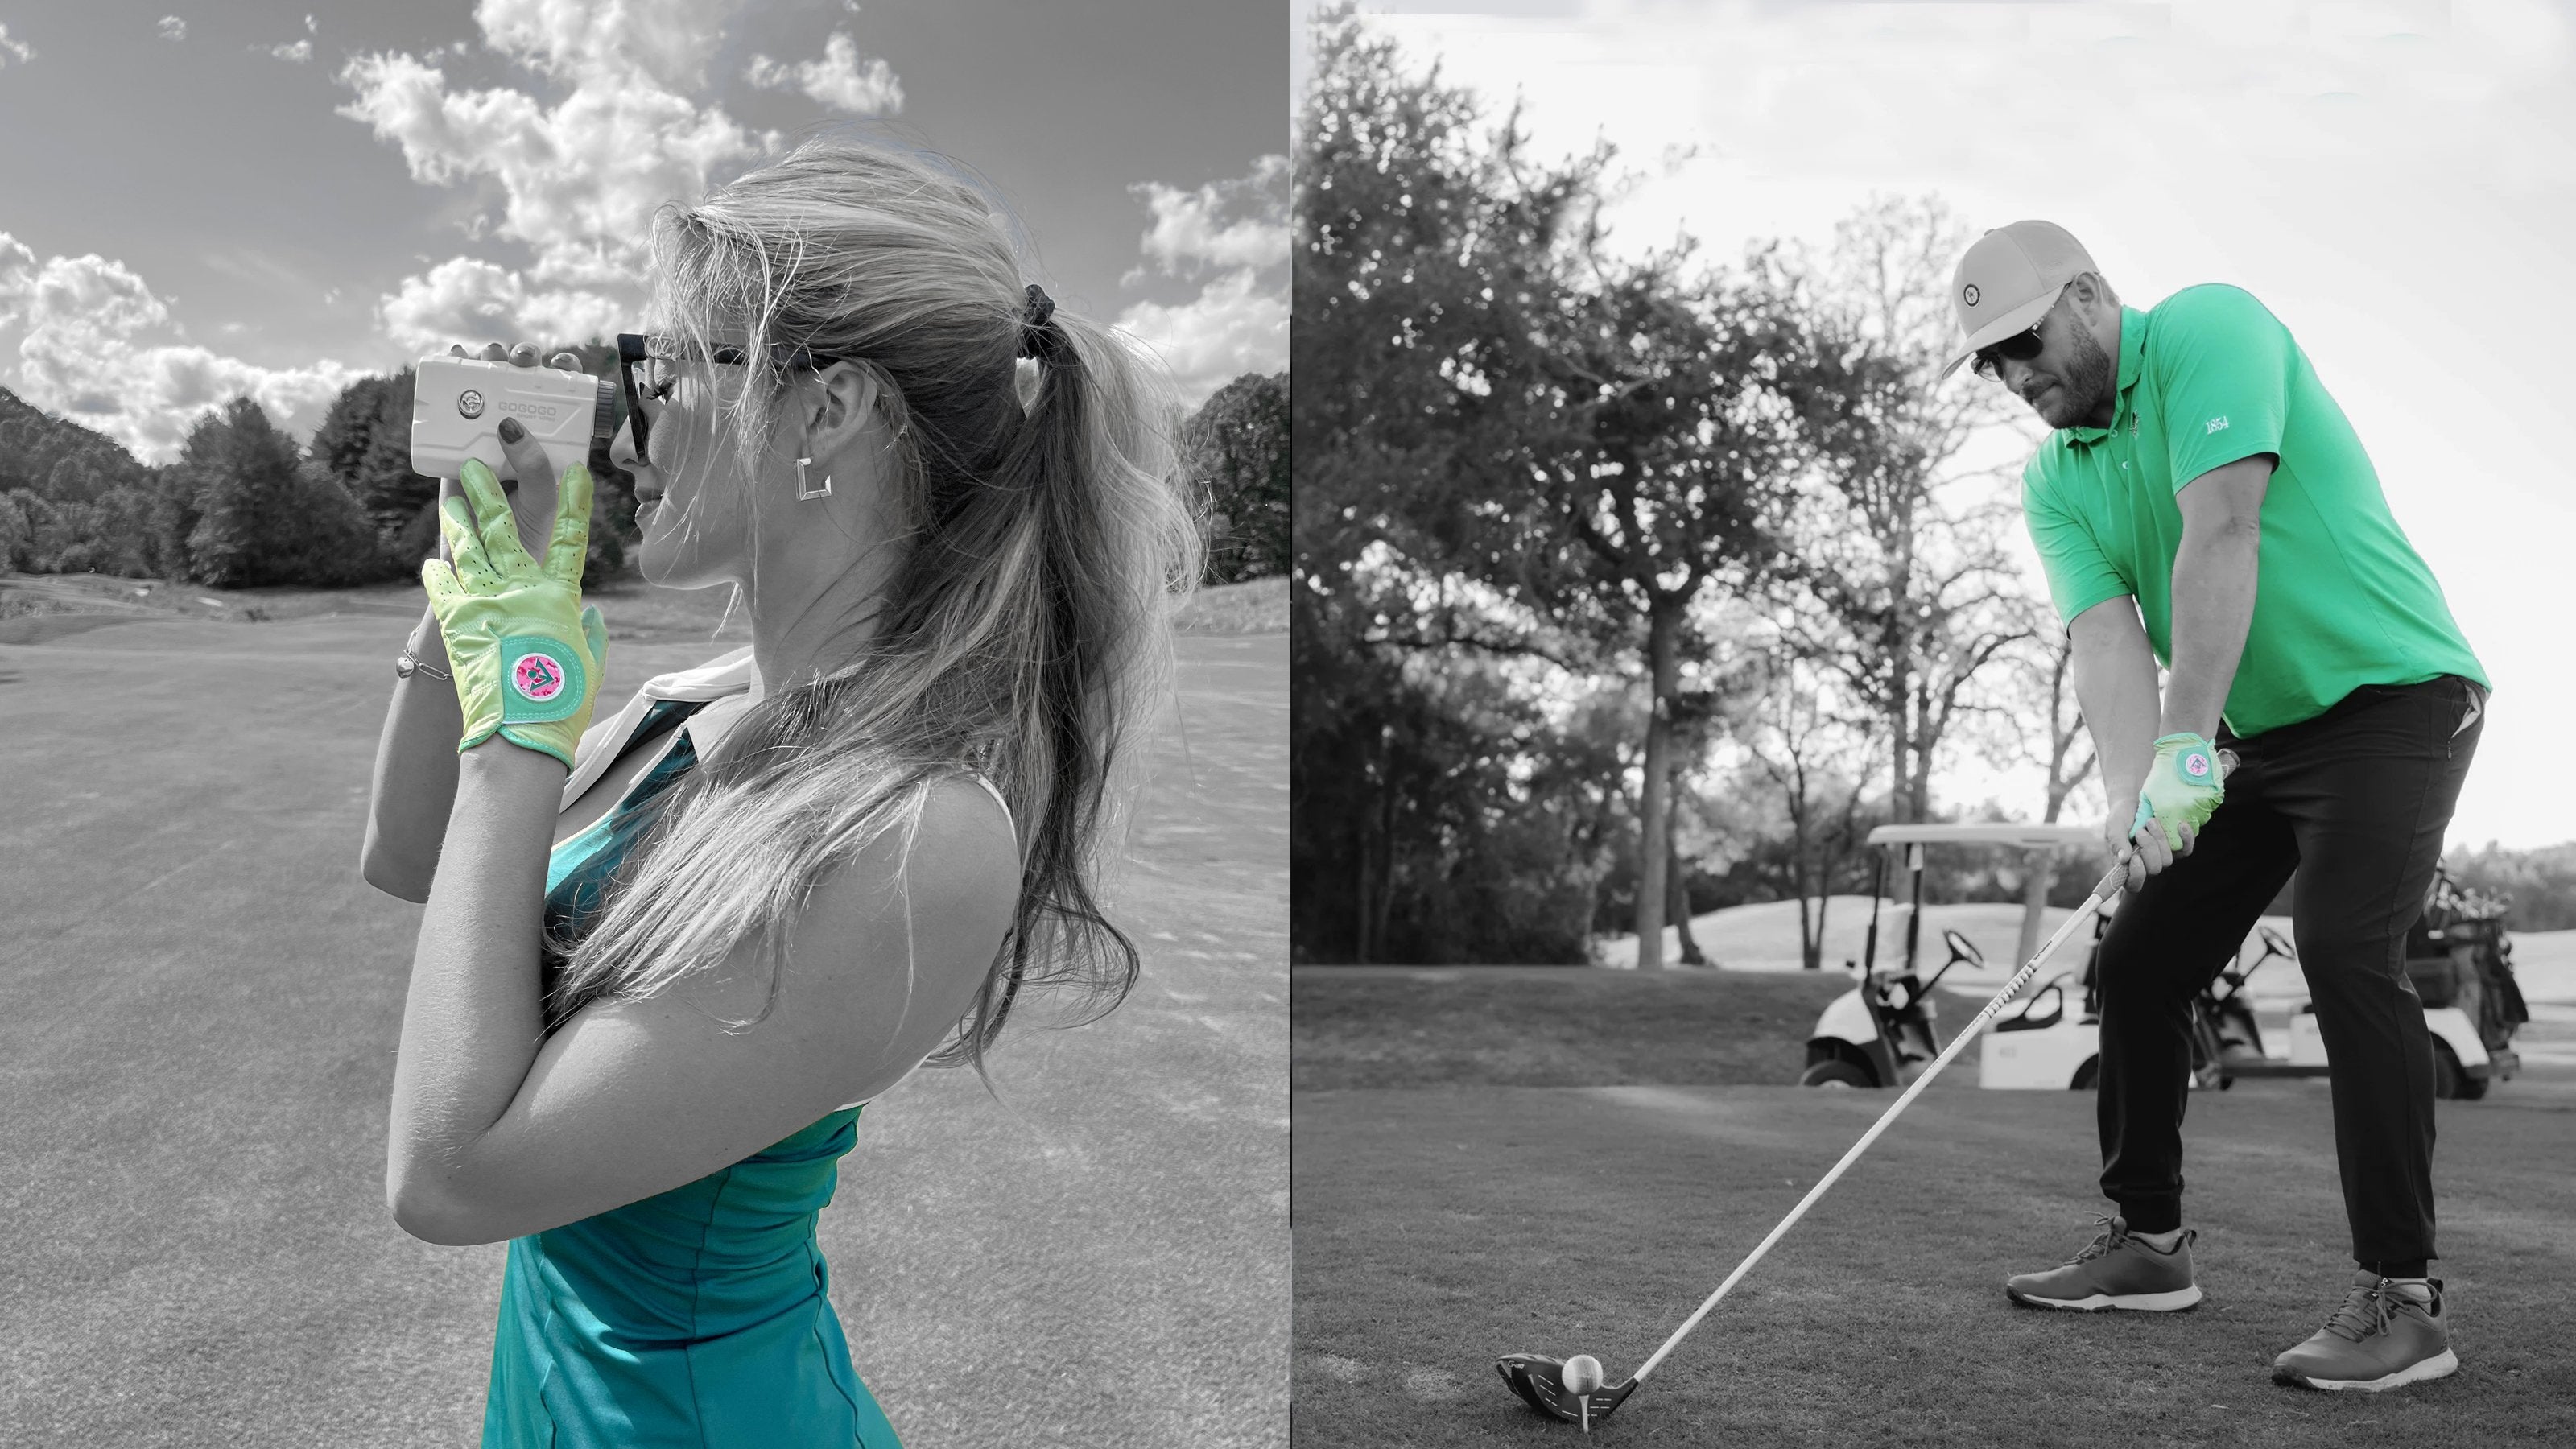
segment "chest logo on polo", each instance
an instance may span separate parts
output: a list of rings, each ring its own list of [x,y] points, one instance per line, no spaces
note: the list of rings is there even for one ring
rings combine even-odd
[[[2206,426],[2205,435],[2212,434],[2228,429],[2230,420],[2224,415],[2220,415],[2209,420]]]

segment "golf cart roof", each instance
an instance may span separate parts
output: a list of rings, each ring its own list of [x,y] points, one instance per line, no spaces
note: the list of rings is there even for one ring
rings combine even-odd
[[[2037,849],[2101,844],[2101,833],[2096,827],[2068,824],[2025,824],[2009,822],[1973,822],[1961,823],[1893,824],[1873,828],[1866,840],[1872,846],[1918,843],[1969,844]]]

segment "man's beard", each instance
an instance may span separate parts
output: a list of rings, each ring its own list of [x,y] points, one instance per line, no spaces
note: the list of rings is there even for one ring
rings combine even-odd
[[[2069,356],[2057,371],[2060,384],[2054,405],[2040,414],[2043,421],[2053,428],[2084,426],[2114,396],[2115,374],[2111,358],[2087,329],[2077,326],[2069,345]]]

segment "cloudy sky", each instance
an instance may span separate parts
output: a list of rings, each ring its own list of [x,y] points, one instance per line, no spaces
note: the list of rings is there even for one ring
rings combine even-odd
[[[2522,0],[2289,4],[1661,4],[1619,0],[1502,0],[1484,5],[1373,0],[1365,6],[1416,55],[1498,103],[1522,95],[1541,153],[1561,156],[1604,136],[1649,177],[1615,216],[1624,238],[1643,246],[1687,230],[1721,257],[1759,236],[1828,240],[1835,222],[1873,192],[1939,195],[1972,228],[2038,215],[2071,227],[2133,305],[2209,280],[2248,287],[2288,323],[2370,448],[2397,517],[2429,561],[2497,688],[2491,724],[2451,832],[2452,843],[2533,846],[2576,838],[2576,667],[2566,594],[2576,486],[2548,437],[2562,415],[2565,340],[2576,333],[2576,50],[2566,9]],[[1300,0],[1295,66],[1307,63]]]
[[[1032,274],[1066,307],[1124,323],[1158,347],[1194,400],[1240,372],[1286,367],[1286,10],[1268,0],[525,0],[440,3],[169,0],[93,5],[0,1],[0,311],[0,385],[163,459],[205,407],[246,392],[291,426],[307,430],[341,384],[459,340],[574,340],[636,326],[640,248],[656,205],[697,195],[821,125],[869,126],[960,159],[993,184],[1033,243]]]

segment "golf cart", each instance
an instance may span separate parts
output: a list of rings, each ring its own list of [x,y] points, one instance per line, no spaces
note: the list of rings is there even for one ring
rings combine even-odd
[[[2438,873],[2423,916],[2408,933],[2407,968],[2421,999],[2433,1053],[2437,1097],[2479,1099],[2491,1083],[2514,1076],[2519,1059],[2509,1046],[2513,1028],[2528,1018],[2510,968],[2510,946],[2501,927],[2505,904],[2457,890],[2445,873]],[[2312,1004],[2302,1004],[2290,1018],[2285,1055],[2271,1053],[2243,987],[2270,960],[2298,961],[2294,946],[2269,924],[2259,924],[2248,943],[2261,948],[2250,965],[2239,952],[2196,996],[2191,1027],[2193,1086],[2226,1089],[2242,1078],[2323,1078],[2330,1072]],[[2099,1008],[2095,966],[2109,907],[2096,923],[2094,954],[2084,970],[2080,1013],[2066,1011],[2071,972],[2053,979],[2025,998],[2018,1012],[1998,1017],[1981,1043],[1984,1087],[2085,1090],[2096,1086]]]
[[[1938,844],[1997,846],[2035,851],[2101,845],[2100,831],[2077,825],[1980,822],[1972,823],[1887,825],[1872,829],[1866,844],[1882,848],[1873,869],[1872,909],[1856,988],[1825,1007],[1807,1044],[1807,1065],[1799,1081],[1808,1086],[1887,1087],[1904,1085],[1941,1050],[1933,991],[1952,968],[1963,963],[1982,969],[1984,961],[1972,942],[1955,930],[1942,933],[1948,957],[1927,981],[1918,974],[1925,845]],[[1912,880],[1901,963],[1882,972],[1877,959],[1889,864],[1899,845]]]
[[[1956,930],[1942,933],[1947,958],[1927,981],[1918,972],[1925,845],[1985,845],[2037,850],[2098,844],[2099,834],[2085,826],[1967,823],[1879,826],[1867,843],[1884,849],[1873,872],[1873,904],[1858,986],[1825,1007],[1808,1041],[1802,1086],[1872,1087],[1904,1086],[1942,1048],[1933,991],[1953,967],[1986,965],[1974,944]],[[2407,962],[2434,1046],[2436,1095],[2474,1100],[2519,1068],[2510,1036],[2529,1017],[2514,979],[2503,921],[2508,903],[2461,890],[2439,870],[2421,918],[2408,934]],[[2026,995],[2015,1009],[1997,1017],[1979,1043],[1981,1086],[2000,1089],[2090,1090],[2097,1084],[2099,1000],[2094,968],[2114,904],[2105,901],[2094,918],[2092,946],[2082,973],[2060,972]],[[2328,1076],[2325,1048],[2310,1005],[2291,1015],[2285,1055],[2274,1055],[2242,990],[2255,971],[2272,959],[2298,960],[2293,945],[2270,925],[2258,925],[2248,942],[2261,948],[2250,965],[2231,960],[2196,997],[2191,1034],[2193,1086],[2224,1090],[2240,1078]],[[1893,848],[1902,846],[1912,880],[1901,963],[1882,972],[1877,966],[1880,914]]]

